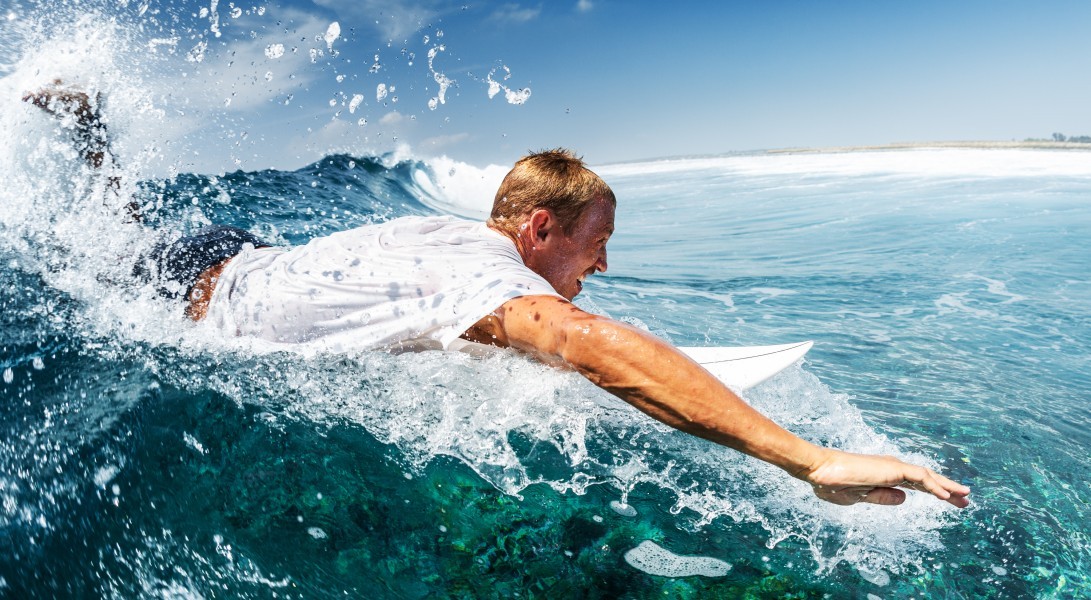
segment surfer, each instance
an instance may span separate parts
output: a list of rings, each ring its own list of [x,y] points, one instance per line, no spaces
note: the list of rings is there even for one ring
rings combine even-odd
[[[296,248],[276,248],[239,229],[219,227],[165,244],[141,261],[140,273],[157,279],[164,293],[185,298],[188,316],[233,336],[249,336],[284,346],[329,352],[404,346],[451,348],[461,339],[517,349],[546,363],[572,369],[652,417],[675,428],[762,459],[811,484],[819,499],[845,505],[863,502],[892,505],[904,502],[906,488],[928,493],[959,508],[967,506],[970,489],[928,469],[892,457],[855,454],[818,446],[799,438],[756,411],[702,367],[665,342],[637,328],[581,310],[570,301],[582,290],[584,278],[607,269],[607,243],[614,231],[616,199],[609,186],[570,151],[559,149],[531,154],[519,160],[502,181],[486,224],[447,217],[406,217],[320,237]],[[84,160],[98,168],[106,151],[105,126],[87,94],[52,87],[23,98],[59,117],[75,116],[78,138],[91,140],[83,151]]]

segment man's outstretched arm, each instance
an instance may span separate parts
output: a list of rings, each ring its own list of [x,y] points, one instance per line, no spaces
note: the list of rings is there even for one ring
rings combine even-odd
[[[660,339],[631,326],[588,313],[557,297],[527,296],[508,301],[496,313],[500,328],[511,345],[549,362],[563,361],[601,388],[621,398],[647,414],[675,428],[740,451],[780,467],[792,475],[812,484],[819,498],[839,504],[853,504],[861,501],[882,504],[900,504],[906,496],[898,487],[927,492],[958,507],[967,507],[970,489],[927,469],[889,457],[853,454],[816,446],[794,435],[753,409],[702,367]]]

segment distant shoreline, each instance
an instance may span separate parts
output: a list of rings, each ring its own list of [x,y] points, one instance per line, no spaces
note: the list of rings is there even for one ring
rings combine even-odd
[[[1043,140],[1041,141],[957,141],[935,142],[909,142],[878,145],[850,146],[836,146],[830,147],[769,149],[762,151],[767,154],[803,154],[840,153],[870,151],[886,151],[893,150],[949,148],[958,149],[1037,149],[1060,150],[1091,151],[1091,143],[1060,142]]]

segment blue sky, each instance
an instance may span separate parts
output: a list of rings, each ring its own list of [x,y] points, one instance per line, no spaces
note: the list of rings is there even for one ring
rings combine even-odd
[[[595,163],[788,147],[852,145],[941,140],[1005,140],[1091,133],[1090,2],[629,2],[618,0],[572,0],[561,2],[495,2],[298,0],[271,2],[129,0],[102,3],[102,12],[123,22],[142,39],[127,48],[112,47],[122,64],[130,65],[170,120],[161,127],[186,167],[201,171],[299,167],[330,151],[381,152],[401,147],[420,157],[443,155],[478,166],[510,163],[529,149],[569,145]],[[87,3],[0,1],[0,10],[14,24],[48,9],[51,14],[84,14]],[[0,41],[0,63],[11,64],[22,47]],[[530,89],[524,104],[507,101],[505,87],[515,94]],[[489,78],[504,86],[490,99]],[[440,81],[451,81],[439,103]],[[170,40],[149,49],[148,39]],[[389,91],[379,99],[380,83]]]

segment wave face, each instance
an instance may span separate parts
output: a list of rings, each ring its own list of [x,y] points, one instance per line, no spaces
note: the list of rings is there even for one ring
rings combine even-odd
[[[435,352],[394,356],[380,352],[312,357],[252,352],[240,341],[221,339],[182,318],[182,309],[131,278],[131,258],[163,236],[217,223],[241,226],[276,244],[296,244],[337,230],[414,214],[483,215],[504,169],[394,153],[329,155],[305,167],[200,174],[170,158],[181,141],[170,130],[181,101],[147,62],[185,60],[192,49],[137,59],[149,36],[168,41],[186,31],[144,19],[136,5],[129,21],[84,15],[53,32],[28,27],[2,40],[28,48],[5,69],[0,120],[13,141],[0,152],[0,592],[18,596],[471,596],[644,596],[841,595],[1014,597],[1075,594],[1087,589],[1088,432],[1089,274],[1091,165],[1083,153],[947,150],[806,156],[733,156],[600,167],[620,198],[619,231],[611,245],[611,272],[589,281],[581,306],[641,326],[679,345],[746,345],[816,339],[808,360],[747,394],[748,402],[807,439],[854,451],[896,454],[976,485],[975,508],[957,513],[915,493],[903,507],[834,507],[815,500],[807,486],[757,461],[664,428],[574,375],[504,354],[485,359]],[[62,77],[94,71],[84,87],[101,92],[120,162],[104,172],[87,168],[72,147],[72,123],[49,120],[18,99],[47,66]],[[143,223],[125,223],[119,214],[130,197],[142,206]]]

